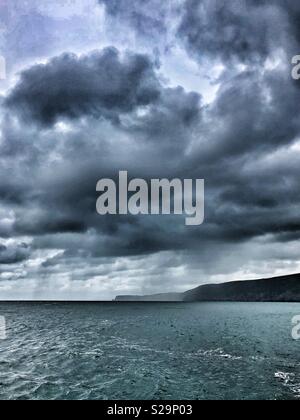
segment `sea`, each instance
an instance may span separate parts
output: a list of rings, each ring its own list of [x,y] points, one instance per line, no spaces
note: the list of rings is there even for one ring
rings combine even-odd
[[[300,399],[300,341],[292,339],[292,318],[300,314],[300,304],[277,303],[58,303],[0,303],[0,317],[4,317],[6,322],[6,339],[0,339],[0,400],[296,400]]]

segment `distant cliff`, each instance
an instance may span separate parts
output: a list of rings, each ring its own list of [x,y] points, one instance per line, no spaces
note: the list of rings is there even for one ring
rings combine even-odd
[[[118,296],[115,301],[131,301],[154,302],[164,301],[173,302],[205,302],[209,301],[232,302],[300,302],[300,274],[291,275],[267,279],[244,281],[236,281],[228,283],[203,285],[181,294],[163,294],[148,296]]]

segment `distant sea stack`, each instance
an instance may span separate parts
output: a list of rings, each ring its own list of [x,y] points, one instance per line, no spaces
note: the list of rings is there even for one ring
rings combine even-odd
[[[175,293],[146,296],[118,296],[115,301],[159,302],[247,302],[300,302],[300,273],[294,275],[284,276],[266,279],[245,281],[237,281],[219,284],[212,284],[200,286],[194,289],[181,294]]]

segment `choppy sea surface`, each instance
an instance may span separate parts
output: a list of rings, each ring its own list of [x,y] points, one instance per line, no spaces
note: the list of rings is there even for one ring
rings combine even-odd
[[[0,303],[0,316],[5,316],[7,324],[7,340],[0,340],[0,400],[81,399],[134,399],[182,399],[300,399],[300,341],[293,341],[291,334],[291,319],[300,313],[300,304],[259,303],[255,304],[223,303],[153,303]]]

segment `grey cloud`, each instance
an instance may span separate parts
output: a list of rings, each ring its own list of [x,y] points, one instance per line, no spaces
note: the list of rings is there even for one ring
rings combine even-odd
[[[132,0],[129,8],[127,0],[99,0],[99,4],[104,4],[107,12],[109,16],[117,18],[123,22],[127,23],[131,27],[136,30],[139,35],[152,36],[164,34],[167,30],[168,24],[166,20],[167,14],[171,7],[170,2],[157,0]]]
[[[215,102],[209,107],[201,108],[201,99],[198,94],[185,92],[182,88],[171,89],[161,86],[158,98],[140,113],[133,111],[127,121],[120,110],[117,114],[120,118],[118,125],[107,127],[104,122],[91,118],[85,127],[71,120],[75,131],[63,137],[50,131],[48,142],[36,131],[34,144],[26,147],[27,153],[35,155],[35,159],[27,163],[21,151],[22,164],[16,163],[16,179],[23,179],[22,173],[36,174],[34,184],[24,185],[25,196],[15,193],[21,200],[15,210],[15,220],[13,227],[16,234],[40,236],[37,247],[86,250],[92,258],[142,255],[160,251],[192,249],[201,247],[206,241],[219,243],[244,241],[268,234],[288,233],[298,222],[296,213],[290,214],[287,221],[282,216],[287,209],[280,201],[280,178],[275,188],[272,183],[278,169],[276,164],[266,172],[263,167],[248,172],[246,167],[260,156],[293,143],[299,131],[296,106],[299,96],[299,90],[279,72],[270,72],[263,75],[256,71],[237,76],[222,87]],[[101,219],[95,212],[95,184],[100,177],[115,177],[121,168],[128,168],[131,177],[184,177],[205,178],[207,182],[207,213],[206,224],[200,229],[183,229],[180,220],[161,218],[106,217]],[[126,135],[134,145],[137,140],[139,147],[120,153],[119,135]],[[49,148],[49,153],[56,151],[61,160],[50,162],[51,171],[45,170],[50,163],[43,152]],[[19,152],[18,143],[25,136],[24,125],[20,139],[16,133],[15,157]],[[95,139],[89,125],[97,128],[96,132],[101,132],[101,139]],[[294,188],[289,193],[296,203],[297,198]],[[118,161],[114,160],[116,143],[118,147]],[[53,238],[43,239],[43,235],[56,234]],[[282,97],[283,87],[287,95],[286,101]],[[61,241],[63,233],[72,235]],[[266,220],[266,208],[272,209]],[[268,91],[268,105],[263,89]],[[41,151],[36,145],[43,141]],[[106,139],[105,129],[111,134]],[[110,68],[110,78],[115,74]],[[261,178],[266,176],[267,180],[263,183]],[[64,114],[57,113],[58,119]],[[60,67],[60,58],[56,63]]]
[[[211,153],[213,159],[218,154],[224,159],[248,153],[260,154],[277,148],[281,146],[290,144],[296,139],[299,132],[299,112],[297,104],[300,99],[299,92],[295,87],[287,67],[286,72],[278,71],[266,72],[262,75],[259,71],[249,72],[244,72],[226,83],[221,87],[218,97],[209,112],[209,122],[216,121],[216,125],[211,127],[209,136],[215,140],[202,150],[202,154]],[[249,160],[253,157],[248,154]]]
[[[226,65],[242,63],[252,65],[260,65],[278,49],[283,47],[286,53],[294,55],[300,40],[299,24],[300,16],[298,2],[281,0],[233,0],[229,2],[224,0],[186,0],[178,33],[179,38],[183,40],[188,51],[202,62],[208,59],[222,60]]]
[[[81,116],[84,111],[76,95],[67,96],[68,114],[60,106],[65,103],[60,99],[54,114],[57,119],[68,116],[75,130],[64,137],[50,131],[48,142],[37,130],[34,144],[27,143],[26,152],[35,159],[24,160],[24,151],[20,145],[25,135],[24,124],[19,135],[6,130],[14,141],[14,156],[20,155],[21,163],[15,165],[16,181],[25,178],[22,173],[36,174],[34,184],[24,185],[25,196],[18,194],[22,187],[11,189],[21,202],[16,203],[14,229],[17,234],[41,237],[37,243],[42,247],[43,235],[56,234],[53,238],[45,240],[45,247],[71,250],[86,250],[91,257],[142,255],[160,251],[198,248],[207,241],[223,242],[244,241],[267,234],[288,233],[297,223],[297,214],[290,214],[288,222],[282,218],[285,208],[280,202],[281,189],[261,180],[263,169],[246,172],[247,165],[261,155],[293,143],[299,131],[296,104],[299,98],[299,90],[280,72],[267,72],[263,75],[258,71],[249,72],[236,76],[221,88],[215,102],[209,107],[201,108],[201,97],[195,93],[186,93],[183,88],[165,88],[158,81],[150,60],[143,57],[143,62],[147,64],[159,94],[139,113],[137,99],[128,102],[135,105],[123,108],[123,101],[111,102],[98,97],[103,115],[112,111],[120,122],[116,125],[109,118],[110,126],[89,116],[87,125],[83,126],[71,117],[74,108]],[[207,179],[207,213],[206,224],[200,229],[184,230],[181,225],[182,221],[167,218],[99,217],[95,211],[95,184],[100,177],[115,177],[121,168],[132,169],[130,176],[146,177],[191,177]],[[64,67],[65,57],[58,57],[48,65],[29,70],[8,99],[8,106],[12,106],[12,97],[18,107],[20,103],[16,98],[28,97],[18,92],[27,92],[29,74],[32,86],[42,75],[42,85],[46,92],[51,92],[52,82],[46,76],[51,70],[55,75]],[[116,64],[105,68],[105,77],[120,80],[120,74],[127,74],[128,62],[136,61],[131,54],[121,65],[117,51],[107,50],[84,58],[88,63],[96,58],[110,63],[113,55]],[[126,135],[133,144],[138,141],[138,146],[120,153],[119,136]],[[45,98],[29,98],[27,107],[43,111]],[[75,80],[70,85],[80,92],[86,88],[86,78],[77,79],[75,71]],[[45,156],[45,149],[57,153],[61,160],[50,162],[51,171],[46,171],[50,161]],[[137,84],[133,82],[128,86],[129,97],[137,98]],[[96,140],[88,125],[96,126],[102,137]],[[266,173],[271,180],[275,178],[277,169],[276,165]],[[32,123],[46,122],[41,113]],[[65,233],[73,235],[66,240],[60,240],[58,236]],[[128,115],[128,109],[132,110],[130,116],[125,118],[124,109]],[[266,207],[272,210],[266,219]],[[118,160],[114,161],[116,143]],[[43,142],[43,147],[39,150],[38,142]],[[286,100],[281,97],[285,88]],[[135,75],[140,81],[140,71]],[[72,63],[76,63],[78,59],[72,58]],[[89,67],[82,62],[82,68]],[[267,102],[265,91],[269,94]],[[106,130],[110,133],[106,139]],[[6,200],[11,197],[3,195]],[[90,235],[92,229],[96,234]]]
[[[19,263],[24,261],[28,259],[30,255],[31,251],[29,246],[24,243],[20,243],[22,244],[12,245],[7,245],[0,244],[0,264],[5,265],[7,265]]]
[[[115,218],[100,218],[95,211],[96,194],[95,185],[101,177],[116,177],[121,167],[129,170],[131,177],[167,176],[178,167],[178,153],[185,150],[192,139],[194,131],[201,121],[201,95],[186,92],[183,88],[166,88],[160,83],[150,59],[145,56],[128,54],[121,60],[117,51],[110,49],[80,58],[62,56],[51,61],[48,65],[35,67],[22,74],[20,82],[7,99],[6,106],[20,117],[21,126],[15,126],[13,118],[7,117],[3,125],[4,141],[1,145],[2,157],[0,168],[4,174],[8,167],[12,176],[10,181],[2,184],[2,199],[13,207],[15,219],[12,228],[13,234],[39,236],[47,234],[85,233],[93,229],[105,238],[96,243],[88,244],[83,236],[75,246],[92,246],[98,255],[130,255],[147,253],[181,246],[179,238],[170,240],[161,229],[161,224],[154,230],[152,223],[131,217]],[[73,89],[77,92],[86,91],[86,77],[76,78],[92,63],[93,72],[95,62],[102,64],[101,73],[105,82],[98,86],[97,100],[101,107],[101,113],[108,118],[95,119],[93,115],[86,115],[87,122],[83,123],[74,115],[84,115],[85,107],[94,106],[92,88],[88,83],[86,103],[74,94]],[[63,134],[50,124],[69,116],[70,132]],[[54,79],[47,77],[49,73],[62,76],[56,80],[60,97],[52,96]],[[65,59],[70,65],[69,84],[64,83],[67,74],[61,73],[65,66]],[[48,92],[41,95],[32,95],[31,91],[35,86]],[[122,142],[119,138],[125,137],[130,140],[122,151]],[[45,124],[46,132],[40,130],[40,123]],[[72,72],[80,61],[80,71]],[[50,117],[44,109],[51,105]],[[29,122],[22,118],[30,116]],[[147,166],[146,159],[153,164]],[[152,94],[148,95],[152,85]]]
[[[277,10],[271,6],[266,6],[265,1],[239,0],[234,0],[229,2],[224,0],[186,0],[184,17],[179,30],[179,34],[185,41],[189,49],[200,59],[204,59],[207,55],[215,59],[220,58],[225,61],[236,60],[247,63],[258,61],[267,57],[275,36],[282,28],[278,27],[278,23],[283,26],[285,22],[278,21]]]
[[[177,41],[181,41],[189,53],[203,63],[208,60],[222,61],[227,65],[234,65],[242,63],[253,66],[260,65],[279,48],[283,46],[286,53],[295,55],[300,42],[299,24],[300,20],[300,11],[297,2],[290,0],[233,0],[229,2],[224,0],[178,0],[171,2],[163,2],[154,0],[132,1],[129,8],[126,0],[99,0],[99,4],[105,4],[107,15],[116,20],[114,24],[123,24],[134,30],[140,38],[155,39],[159,38],[163,45],[158,46],[168,49],[173,47],[176,42],[173,35],[177,33]]]
[[[46,126],[51,126],[60,118],[76,119],[86,115],[92,115],[96,117],[105,117],[118,121],[119,114],[131,112],[138,106],[145,106],[155,101],[159,97],[160,85],[154,71],[152,63],[147,56],[134,54],[127,55],[123,60],[116,49],[110,48],[100,52],[96,52],[88,56],[81,57],[71,54],[65,54],[51,60],[47,65],[37,65],[22,73],[20,82],[13,90],[6,101],[6,106],[10,109],[16,111],[25,120],[31,120]]]

